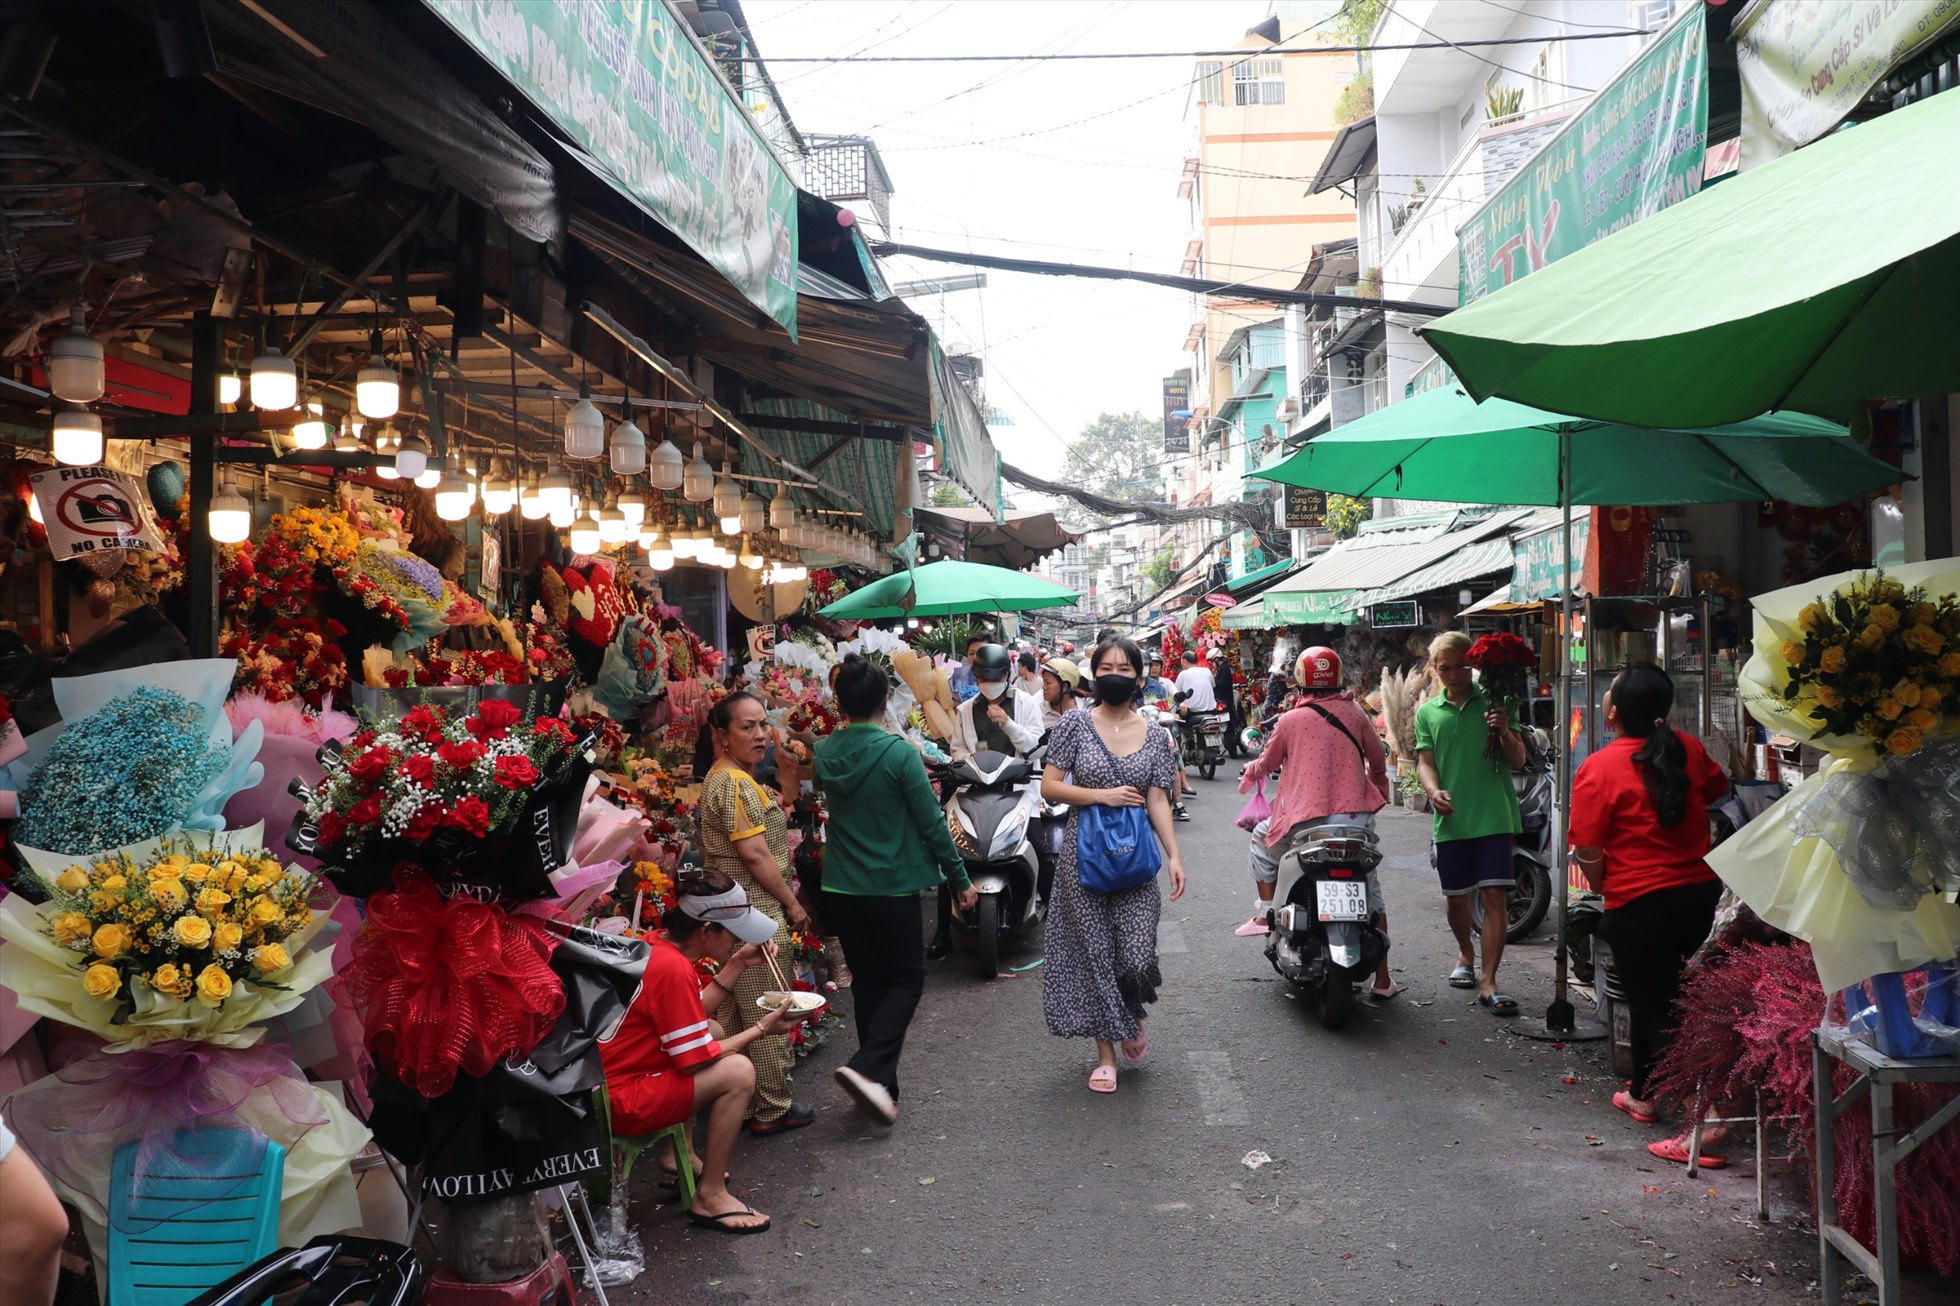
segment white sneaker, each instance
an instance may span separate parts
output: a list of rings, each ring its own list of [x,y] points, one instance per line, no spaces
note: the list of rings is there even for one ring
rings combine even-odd
[[[833,1073],[839,1085],[853,1098],[857,1105],[887,1125],[895,1123],[899,1111],[887,1088],[847,1066],[840,1066]]]

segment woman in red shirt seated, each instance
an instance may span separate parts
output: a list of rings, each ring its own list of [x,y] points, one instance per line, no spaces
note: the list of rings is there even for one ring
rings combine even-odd
[[[755,1067],[740,1051],[759,1038],[779,1036],[800,1017],[777,1010],[729,1038],[705,1013],[699,962],[703,957],[726,963],[741,944],[758,959],[778,929],[773,919],[753,908],[744,890],[720,871],[704,870],[680,876],[676,886],[678,906],[663,915],[664,934],[650,938],[651,951],[639,993],[611,1037],[600,1045],[615,1135],[641,1137],[705,1113],[707,1121],[702,1170],[689,1218],[695,1225],[730,1234],[756,1234],[770,1229],[770,1219],[731,1194],[726,1185],[728,1163],[755,1085]],[[709,984],[720,991],[720,975]]]
[[[1584,762],[1574,779],[1570,836],[1574,855],[1589,883],[1605,897],[1598,933],[1611,946],[1614,967],[1628,1001],[1634,1070],[1630,1090],[1615,1093],[1612,1103],[1643,1124],[1658,1119],[1654,1104],[1647,1096],[1647,1078],[1675,1035],[1674,1005],[1687,961],[1708,936],[1722,885],[1704,859],[1710,847],[1708,809],[1729,790],[1729,778],[1698,741],[1667,726],[1675,690],[1666,672],[1650,664],[1635,664],[1620,672],[1604,700],[1605,723],[1618,737]],[[1687,1158],[1679,1139],[1649,1145],[1655,1156],[1684,1163]],[[1714,1167],[1721,1159],[1703,1155],[1701,1165]]]

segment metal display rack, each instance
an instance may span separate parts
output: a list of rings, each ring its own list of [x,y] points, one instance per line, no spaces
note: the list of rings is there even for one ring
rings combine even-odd
[[[1816,1162],[1821,1300],[1829,1306],[1842,1302],[1846,1264],[1856,1268],[1877,1285],[1879,1306],[1899,1306],[1901,1296],[1895,1173],[1901,1161],[1960,1116],[1960,1095],[1953,1098],[1914,1130],[1901,1134],[1894,1123],[1894,1088],[1907,1083],[1960,1083],[1960,1056],[1906,1060],[1887,1057],[1865,1039],[1832,1029],[1819,1029],[1813,1033],[1813,1089],[1816,1099]],[[1872,1154],[1876,1251],[1867,1248],[1839,1224],[1835,1190],[1835,1127],[1837,1118],[1867,1096],[1872,1114]],[[1846,1064],[1858,1077],[1842,1096],[1834,1094],[1834,1062]]]
[[[1618,661],[1600,661],[1599,652],[1602,619],[1623,617],[1652,608],[1657,620],[1634,627],[1635,631],[1653,633],[1655,662],[1676,678],[1676,703],[1670,724],[1707,742],[1714,736],[1714,706],[1718,688],[1714,659],[1707,646],[1713,626],[1712,596],[1705,593],[1692,596],[1586,596],[1583,607],[1586,656],[1581,680],[1574,687],[1573,703],[1582,705],[1585,723],[1585,755],[1597,750],[1600,744],[1604,697],[1611,680]],[[1701,633],[1700,645],[1691,649],[1680,647],[1670,618],[1683,612],[1695,616]]]

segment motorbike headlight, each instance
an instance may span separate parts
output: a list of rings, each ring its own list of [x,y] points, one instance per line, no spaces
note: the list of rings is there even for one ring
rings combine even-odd
[[[1006,818],[997,829],[988,856],[989,860],[1005,857],[1013,853],[1019,846],[1023,838],[1028,819],[1027,813],[1024,807]]]

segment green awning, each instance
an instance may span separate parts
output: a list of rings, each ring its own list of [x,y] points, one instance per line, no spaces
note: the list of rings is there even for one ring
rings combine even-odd
[[[1344,604],[1356,591],[1349,589],[1342,590],[1269,592],[1260,598],[1262,629],[1299,624],[1322,625],[1347,625],[1356,622],[1357,614],[1345,608]]]
[[[1256,597],[1250,600],[1225,610],[1221,617],[1221,623],[1224,628],[1233,630],[1256,629],[1263,629],[1263,597]]]
[[[1259,588],[1284,576],[1298,564],[1293,559],[1287,558],[1226,582],[1221,588],[1227,593],[1236,596]]]

